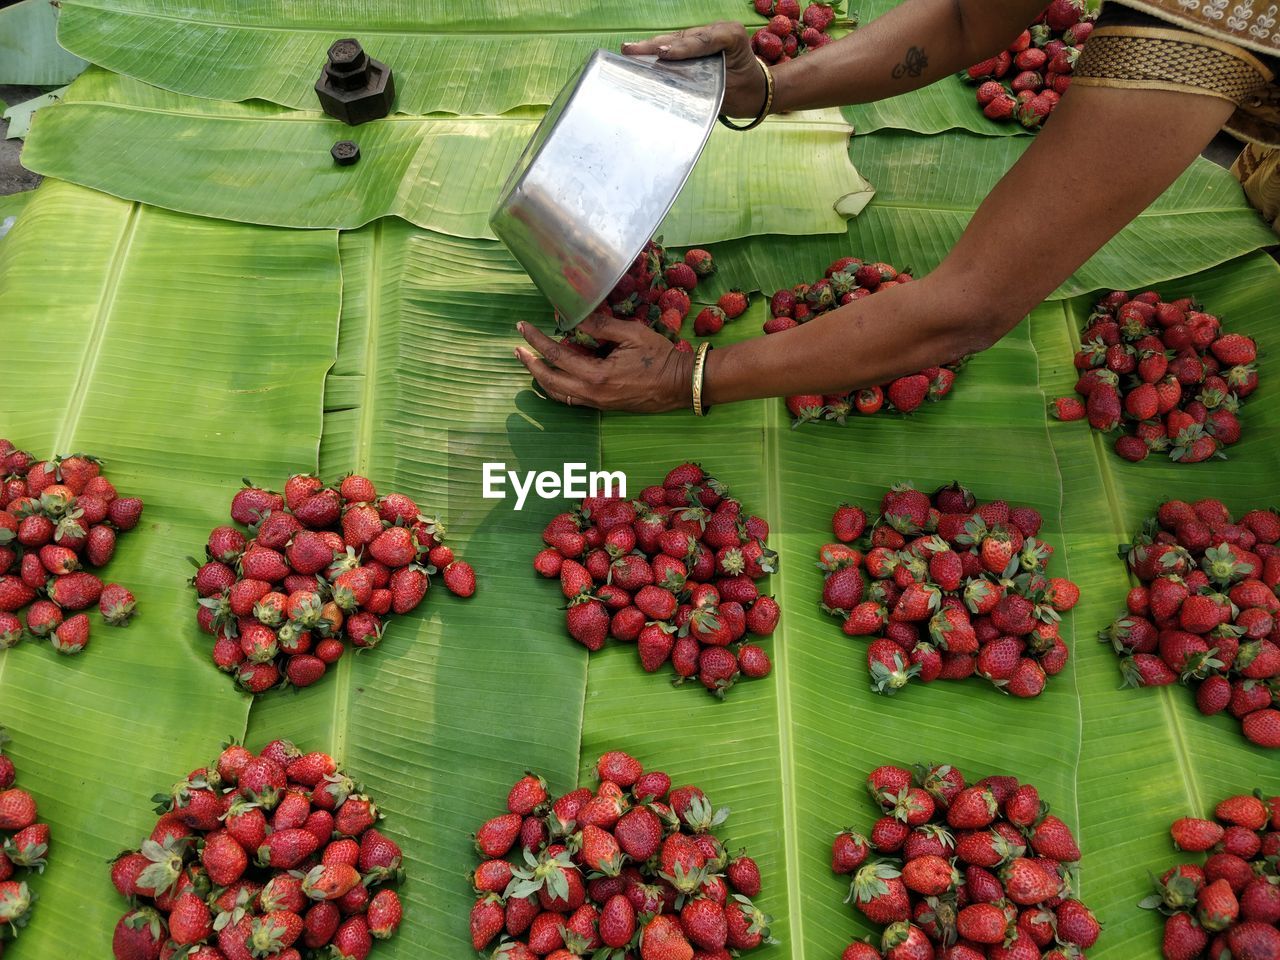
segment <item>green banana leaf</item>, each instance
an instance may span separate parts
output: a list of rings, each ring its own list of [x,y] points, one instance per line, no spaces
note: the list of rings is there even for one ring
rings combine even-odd
[[[1109,903],[1131,904],[1151,890],[1148,875],[1191,857],[1174,854],[1166,834],[1168,824],[1181,815],[1208,816],[1218,799],[1259,786],[1273,794],[1280,788],[1276,754],[1250,746],[1229,714],[1206,719],[1197,711],[1191,691],[1180,687],[1145,690],[1120,689],[1116,658],[1109,644],[1089,644],[1089,630],[1105,628],[1122,610],[1130,581],[1115,551],[1165,499],[1219,496],[1237,515],[1256,506],[1273,506],[1280,434],[1275,380],[1280,370],[1273,348],[1259,359],[1260,387],[1242,406],[1243,438],[1228,451],[1231,459],[1198,468],[1154,457],[1140,464],[1124,463],[1112,452],[1110,442],[1081,423],[1049,422],[1049,434],[1063,481],[1067,550],[1083,596],[1074,614],[1079,625],[1077,655],[1083,717],[1080,769],[1080,811],[1089,848],[1104,847],[1111,869],[1097,870],[1086,860],[1085,890]],[[1276,309],[1280,270],[1268,255],[1256,254],[1220,268],[1158,285],[1162,294],[1172,297],[1195,295],[1232,330],[1255,335],[1264,346],[1280,341],[1280,321]],[[1044,306],[1032,316],[1033,343],[1041,357],[1041,384],[1047,396],[1071,395],[1076,373],[1070,361],[1093,298],[1083,297]],[[1105,956],[1155,956],[1157,919],[1133,909],[1108,913]]]
[[[377,951],[388,957],[461,957],[471,950],[466,917],[474,898],[463,876],[473,856],[470,834],[505,801],[506,791],[528,766],[563,784],[575,771],[586,682],[586,651],[561,636],[561,617],[528,566],[527,544],[537,541],[544,520],[539,511],[479,498],[482,462],[502,462],[519,471],[558,469],[564,460],[598,463],[597,418],[592,412],[512,400],[528,379],[510,353],[512,325],[523,317],[550,321],[545,303],[526,278],[484,269],[484,245],[462,244],[390,219],[342,237],[343,308],[338,356],[325,396],[325,434],[319,465],[326,478],[363,470],[384,488],[408,492],[424,510],[443,516],[456,552],[477,567],[480,585],[475,597],[462,602],[436,584],[417,615],[393,619],[377,652],[344,659],[334,680],[293,696],[263,697],[250,715],[250,742],[284,736],[329,747],[363,783],[387,813],[386,828],[404,844],[409,879],[402,889],[408,919],[398,936]]]
[[[59,110],[43,113],[33,130],[23,158],[28,168],[116,195],[203,216],[292,227],[355,227],[391,213],[434,231],[493,239],[487,218],[512,168],[537,126],[538,117],[506,116],[454,118],[394,117],[354,131],[316,111],[291,111],[264,103],[238,104],[181,96],[95,69],[71,88]],[[669,243],[704,244],[770,229],[788,234],[842,233],[852,197],[869,189],[847,158],[850,129],[834,110],[773,118],[748,139],[718,125],[682,196],[662,227]],[[333,142],[352,137],[361,145],[361,161],[353,166],[337,167],[328,153]]]
[[[0,85],[55,86],[68,83],[86,67],[86,62],[59,46],[56,36],[58,7],[46,0],[21,0],[0,10]]]
[[[842,108],[842,113],[860,135],[886,131],[906,131],[922,134],[934,134],[955,130],[993,137],[1029,137],[1031,132],[1015,121],[996,121],[986,118],[976,100],[976,88],[957,77],[945,77],[931,85],[909,93],[870,103],[849,105]]]
[[[371,56],[393,67],[397,91],[396,110],[406,113],[501,114],[521,105],[548,105],[595,49],[618,49],[623,42],[724,19],[746,21],[750,30],[763,25],[744,0],[676,0],[647,4],[617,0],[587,5],[572,2],[450,3],[440,0],[426,4],[395,0],[363,5],[358,16],[345,4],[238,4],[208,0],[177,4],[80,0],[64,3],[58,38],[68,48],[109,69],[176,92],[224,100],[262,99],[294,108],[316,108],[315,86],[329,45],[339,37],[357,36]]]
[[[8,123],[5,139],[21,139],[25,137],[30,127],[31,120],[36,110],[60,102],[68,87],[64,86],[36,97],[9,106],[3,113],[3,117]]]
[[[31,189],[13,194],[0,195],[0,224],[13,217],[15,224],[17,216],[25,209],[34,193]],[[0,234],[0,239],[4,238]]]
[[[761,235],[720,245],[720,276],[745,289],[774,290],[810,276],[811,265],[860,251],[923,273],[934,268],[954,245],[975,210],[1006,170],[1020,157],[1030,140],[952,134],[929,137],[885,131],[873,137],[856,137],[849,149],[858,171],[876,186],[876,197],[862,214],[848,223],[847,237],[817,236],[783,240]],[[1118,234],[1053,294],[1054,299],[1075,296],[1095,289],[1139,287],[1198,271],[1275,243],[1275,234],[1248,204],[1237,180],[1227,171],[1200,157],[1194,164],[1136,220]],[[1051,227],[1053,211],[1033,211]]]
[[[105,576],[129,587],[138,598],[139,614],[126,628],[107,628],[93,611],[91,643],[81,655],[65,659],[32,639],[0,655],[0,707],[23,785],[32,791],[53,833],[50,865],[31,885],[40,896],[31,925],[5,953],[17,959],[108,955],[112,928],[126,907],[110,885],[106,864],[120,849],[138,844],[154,822],[149,799],[210,758],[228,735],[243,735],[251,703],[208,663],[207,645],[196,641],[186,555],[198,553],[242,474],[274,478],[315,460],[321,429],[323,375],[333,362],[340,297],[336,234],[285,232],[186,217],[47,181],[0,247],[0,304],[6,323],[0,374],[7,388],[0,434],[37,453],[88,451],[105,458],[112,483],[147,502],[141,525],[123,537]]]
[[[1276,407],[1268,401],[1280,368],[1264,354],[1261,390],[1244,406],[1245,439],[1230,462],[1193,466],[1120,464],[1081,424],[1047,423],[1045,400],[1070,389],[1072,339],[1090,299],[1051,302],[965,369],[952,396],[908,418],[878,417],[791,430],[780,400],[718,408],[711,417],[599,415],[538,400],[511,354],[516,320],[552,325],[546,304],[495,242],[429,233],[392,218],[343,236],[276,230],[184,217],[50,182],[0,249],[2,303],[26,322],[0,370],[21,401],[5,432],[102,451],[122,486],[150,498],[146,525],[124,540],[117,575],[137,589],[145,612],[125,631],[100,630],[87,654],[67,663],[27,644],[0,658],[0,705],[17,741],[15,756],[54,822],[55,850],[33,923],[11,951],[20,960],[104,950],[120,904],[101,862],[147,829],[147,797],[208,757],[225,734],[244,733],[252,746],[279,735],[335,752],[380,803],[408,858],[406,926],[378,957],[460,957],[467,947],[469,833],[502,805],[507,786],[531,766],[565,790],[609,747],[624,748],[733,809],[724,837],[758,856],[765,878],[759,905],[776,919],[769,957],[836,954],[849,939],[872,932],[842,901],[847,886],[828,867],[830,837],[843,826],[868,827],[875,816],[860,782],[877,763],[945,759],[973,775],[1007,771],[1037,784],[1056,811],[1081,831],[1083,895],[1108,928],[1091,956],[1111,960],[1158,957],[1158,918],[1135,908],[1151,871],[1175,860],[1166,825],[1234,790],[1278,787],[1274,757],[1246,745],[1231,721],[1200,719],[1186,691],[1121,692],[1114,654],[1092,637],[1118,610],[1128,584],[1114,547],[1162,495],[1219,492],[1238,510],[1265,500],[1276,472]],[[634,491],[682,459],[698,459],[770,522],[783,569],[768,584],[785,609],[778,633],[764,643],[776,667],[770,679],[740,684],[723,703],[640,670],[633,651],[615,645],[589,659],[564,633],[558,588],[527,568],[542,526],[560,504],[482,499],[482,463],[505,461],[510,469],[557,469],[564,460],[626,471]],[[379,650],[345,659],[337,674],[300,693],[272,693],[249,705],[207,661],[207,640],[195,630],[182,556],[198,551],[244,473],[263,481],[314,466],[330,479],[355,468],[445,514],[455,549],[478,567],[482,587],[470,601],[434,592],[415,615],[394,619]],[[875,696],[868,690],[864,649],[816,609],[822,579],[813,562],[839,501],[871,506],[889,483],[908,478],[924,490],[958,477],[983,497],[1001,496],[1042,510],[1056,569],[1081,583],[1086,597],[1064,624],[1074,661],[1037,702],[1013,701],[978,680]],[[1265,344],[1280,341],[1280,268],[1260,254],[1176,283]],[[761,298],[720,340],[757,336],[766,309]],[[47,327],[78,349],[50,350],[37,336]],[[69,761],[61,774],[39,763],[55,749]],[[799,277],[820,273],[822,260],[804,264]]]

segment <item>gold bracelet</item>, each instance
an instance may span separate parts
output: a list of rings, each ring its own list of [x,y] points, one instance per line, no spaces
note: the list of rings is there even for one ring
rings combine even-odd
[[[722,113],[718,116],[720,123],[732,130],[743,132],[751,130],[760,124],[770,113],[774,97],[774,78],[771,70],[766,62],[758,56],[754,57],[763,71],[766,83],[766,97],[760,112],[754,119],[747,124],[740,126],[733,123]]]
[[[696,350],[692,375],[692,403],[694,415],[699,417],[705,416],[711,408],[703,405],[702,398],[703,393],[706,358],[712,346],[709,342],[703,342]]]

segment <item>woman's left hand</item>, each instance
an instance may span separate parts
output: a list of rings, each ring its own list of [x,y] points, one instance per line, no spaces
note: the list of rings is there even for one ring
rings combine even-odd
[[[641,322],[591,316],[578,328],[598,341],[616,343],[614,350],[604,360],[583,356],[545,335],[529,322],[520,322],[516,328],[541,357],[522,347],[516,347],[515,354],[551,398],[569,405],[647,413],[658,413],[689,407],[691,402],[693,355],[678,351],[670,341]]]

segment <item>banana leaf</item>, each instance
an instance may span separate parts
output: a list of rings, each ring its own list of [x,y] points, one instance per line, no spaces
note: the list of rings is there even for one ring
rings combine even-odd
[[[72,87],[60,109],[42,114],[29,139],[23,161],[31,169],[120,196],[199,215],[291,227],[355,227],[391,213],[438,232],[492,239],[487,218],[511,169],[537,126],[537,116],[435,118],[399,116],[351,130],[316,111],[291,111],[265,103],[236,104],[181,96],[95,69]],[[849,128],[834,110],[772,119],[748,139],[717,127],[682,196],[662,227],[669,243],[703,244],[769,229],[793,234],[842,233],[853,197],[869,189],[847,158]],[[337,167],[328,153],[333,142],[352,137],[361,145],[361,161],[353,166]]]
[[[1273,503],[1280,431],[1275,394],[1280,368],[1273,349],[1259,358],[1260,388],[1242,405],[1243,438],[1229,450],[1230,460],[1201,465],[1180,465],[1158,456],[1134,465],[1115,456],[1110,441],[1081,423],[1049,423],[1048,432],[1068,497],[1063,501],[1067,551],[1083,593],[1077,609],[1079,680],[1083,710],[1080,805],[1086,844],[1104,850],[1110,869],[1086,871],[1085,890],[1109,903],[1132,904],[1150,891],[1150,874],[1188,858],[1174,853],[1166,833],[1169,822],[1183,815],[1209,816],[1218,799],[1259,786],[1273,794],[1280,788],[1276,752],[1253,747],[1242,738],[1238,722],[1226,714],[1206,719],[1196,709],[1192,692],[1179,686],[1148,690],[1120,689],[1118,662],[1109,644],[1089,644],[1089,629],[1102,629],[1124,610],[1124,597],[1131,583],[1115,551],[1165,499],[1218,496],[1236,513]],[[1209,311],[1220,314],[1227,329],[1256,336],[1264,346],[1280,339],[1280,321],[1275,306],[1280,288],[1280,267],[1267,255],[1257,254],[1213,270],[1157,285],[1166,297],[1197,296]],[[1034,345],[1041,357],[1041,382],[1047,397],[1071,395],[1076,374],[1070,359],[1094,298],[1086,296],[1043,306],[1031,319]],[[1156,956],[1158,919],[1140,910],[1117,910],[1108,915],[1105,956]]]
[[[470,950],[466,919],[473,897],[463,875],[473,855],[470,835],[505,799],[506,791],[527,765],[562,783],[573,777],[578,754],[581,706],[586,694],[586,651],[564,639],[561,615],[529,569],[526,545],[537,541],[545,519],[538,510],[480,498],[482,463],[503,461],[510,470],[558,470],[564,460],[598,465],[597,415],[587,411],[514,400],[528,379],[509,352],[515,320],[535,317],[549,324],[548,308],[524,275],[489,267],[485,253],[497,244],[465,244],[389,219],[341,237],[343,307],[338,357],[325,394],[325,436],[320,461],[322,476],[364,471],[384,488],[410,493],[425,511],[444,517],[454,550],[477,568],[481,584],[475,598],[459,601],[437,583],[416,615],[392,619],[378,651],[342,660],[334,680],[297,695],[260,698],[249,719],[251,742],[283,736],[332,748],[387,812],[386,828],[404,844],[409,879],[402,889],[409,919],[399,935],[377,951],[389,957],[460,956]]]
[[[223,100],[263,99],[294,108],[316,108],[314,89],[329,45],[340,36],[360,37],[370,55],[393,67],[397,89],[396,110],[406,113],[500,114],[520,105],[548,105],[596,48],[618,49],[622,42],[723,19],[746,20],[752,29],[763,24],[742,0],[684,1],[645,4],[616,0],[585,6],[574,2],[449,3],[444,0],[423,4],[392,0],[363,6],[358,15],[345,4],[232,3],[209,0],[178,4],[92,1],[64,3],[59,36],[61,43],[95,63],[172,91]]]
[[[846,237],[818,236],[781,240],[761,235],[720,245],[721,277],[745,289],[772,291],[810,277],[813,263],[824,265],[845,254],[872,256],[924,273],[934,268],[946,255],[983,199],[1031,141],[1020,139],[979,137],[957,134],[930,137],[886,131],[872,137],[856,137],[849,149],[857,168],[876,188],[876,197],[861,215],[849,222]],[[1162,196],[1096,254],[1053,294],[1053,299],[1076,296],[1095,289],[1139,287],[1185,275],[1274,244],[1276,236],[1248,204],[1234,176],[1206,159],[1198,158]],[[1053,211],[1036,211],[1048,228],[1052,223]]]
[[[6,131],[6,139],[20,139],[25,138],[35,111],[43,107],[52,105],[60,101],[67,88],[65,86],[36,97],[9,106],[3,113],[3,119],[9,122]]]
[[[21,960],[105,943],[120,905],[101,862],[147,827],[145,798],[206,758],[225,734],[245,732],[251,745],[279,736],[335,751],[380,803],[409,860],[406,925],[378,956],[457,956],[467,949],[469,835],[529,765],[566,790],[607,747],[624,748],[733,809],[724,835],[760,859],[766,882],[758,904],[776,918],[770,957],[833,952],[868,929],[842,902],[846,885],[827,866],[831,834],[849,823],[866,828],[875,815],[860,787],[865,772],[882,761],[950,760],[972,775],[1008,771],[1031,781],[1082,836],[1082,892],[1108,928],[1093,957],[1157,957],[1158,919],[1134,908],[1152,870],[1174,859],[1164,831],[1178,813],[1204,810],[1227,791],[1276,784],[1274,758],[1248,747],[1231,724],[1198,718],[1185,692],[1120,692],[1113,653],[1091,639],[1122,601],[1127,582],[1113,547],[1163,492],[1224,491],[1237,509],[1264,499],[1276,466],[1270,363],[1263,358],[1263,390],[1245,406],[1246,437],[1232,462],[1194,467],[1118,464],[1080,424],[1045,424],[1045,398],[1069,387],[1071,336],[1089,300],[1052,302],[967,368],[952,396],[909,419],[879,417],[792,430],[778,400],[717,409],[709,419],[599,415],[538,400],[510,353],[516,319],[552,325],[547,306],[496,243],[429,233],[392,218],[340,238],[341,323],[334,323],[338,274],[332,233],[271,230],[177,216],[51,182],[0,253],[5,307],[31,319],[3,374],[30,386],[5,431],[98,450],[112,460],[111,474],[152,501],[147,526],[124,540],[117,573],[138,589],[145,613],[125,631],[103,633],[80,659],[63,663],[29,644],[5,655],[0,700],[30,784],[48,803],[57,845],[34,922],[12,951]],[[771,678],[738,685],[723,703],[640,670],[633,651],[616,646],[590,658],[564,634],[558,589],[527,569],[542,524],[560,505],[481,499],[481,463],[504,460],[512,469],[555,469],[566,459],[626,471],[635,490],[683,458],[698,458],[771,523],[783,570],[768,585],[784,606],[782,627],[765,645],[776,665]],[[433,592],[419,614],[394,620],[377,652],[347,658],[336,675],[301,693],[271,693],[250,706],[207,661],[207,642],[194,628],[182,560],[222,516],[241,473],[268,480],[316,463],[327,478],[360,469],[448,517],[454,547],[480,570],[481,590],[469,601]],[[1081,582],[1087,596],[1066,623],[1075,662],[1037,702],[1012,701],[979,681],[909,689],[889,700],[868,691],[863,647],[817,610],[821,574],[811,565],[836,503],[849,499],[870,507],[884,486],[905,478],[926,489],[957,477],[981,495],[1037,506],[1061,571]],[[1260,254],[1179,283],[1266,344],[1277,337],[1278,269]],[[82,349],[51,351],[34,343],[49,318]],[[765,310],[760,299],[723,339],[756,335]],[[79,417],[48,412],[83,380]],[[40,766],[53,746],[70,759],[64,774]],[[94,817],[86,816],[82,778],[92,787]],[[66,295],[70,284],[93,287],[83,299]],[[126,646],[157,631],[147,650]],[[133,716],[145,688],[148,717]],[[146,365],[145,388],[127,373]],[[82,375],[85,342],[95,362]],[[91,334],[104,309],[111,325]]]
[[[17,959],[109,954],[112,928],[126,907],[109,882],[106,862],[123,848],[139,844],[155,820],[148,799],[209,759],[226,737],[244,734],[251,701],[215,672],[194,629],[186,556],[199,553],[242,474],[276,479],[292,468],[314,464],[322,425],[322,377],[333,361],[340,299],[337,240],[333,232],[288,232],[196,219],[123,201],[64,183],[46,181],[0,249],[0,308],[5,318],[5,347],[0,363],[6,398],[0,434],[41,455],[87,451],[103,457],[112,483],[147,502],[141,525],[125,536],[105,574],[135,592],[140,612],[126,628],[108,628],[94,611],[90,646],[75,658],[64,658],[31,639],[0,655],[0,722],[9,728],[22,784],[33,792],[53,834],[50,866],[31,885],[40,896],[31,924],[5,953]]]
[[[68,83],[86,67],[86,62],[59,46],[56,36],[58,7],[46,0],[21,0],[0,10],[0,85],[55,86]]]
[[[16,223],[17,217],[26,207],[35,192],[27,189],[14,194],[0,195],[0,239],[3,239]]]

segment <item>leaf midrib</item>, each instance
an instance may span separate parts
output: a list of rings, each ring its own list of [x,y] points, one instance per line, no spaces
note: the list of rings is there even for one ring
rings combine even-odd
[[[1194,774],[1194,767],[1188,749],[1187,738],[1172,698],[1172,686],[1163,686],[1154,691],[1160,700],[1171,744],[1175,754],[1182,784],[1191,810],[1204,811],[1198,782]],[[1118,486],[1104,435],[1089,428],[1099,475],[1117,543],[1124,542],[1127,532]],[[1063,314],[1068,332],[1068,340],[1073,350],[1079,350],[1078,332],[1067,300],[1064,304]],[[1126,576],[1129,582],[1136,585],[1126,563]]]
[[[67,408],[50,454],[55,455],[71,453],[70,446],[84,408],[85,399],[105,343],[105,333],[115,302],[121,277],[136,234],[142,207],[135,201],[130,206],[116,240],[106,279],[99,297],[89,335],[86,340],[77,372],[76,382],[69,396]]]
[[[1078,641],[1080,632],[1074,613],[1072,615],[1071,646],[1076,663],[1071,672],[1072,689],[1076,700],[1076,751],[1072,769],[1072,800],[1075,828],[1079,831],[1082,822],[1080,800],[1080,772],[1085,746],[1084,721],[1084,703],[1079,681]],[[1063,576],[1072,581],[1070,552],[1067,548],[1064,518],[1065,510],[1066,484],[1056,446],[1052,441],[1049,419],[1047,415],[1042,418],[1046,446],[1051,459],[1058,492],[1057,521],[1058,527],[1062,532],[1062,550]],[[1049,400],[1041,379],[1042,366],[1030,323],[1026,323],[1027,341],[1038,360],[1035,366],[1036,388],[1042,398],[1042,408],[1047,411]],[[1070,324],[1070,315],[1065,301],[1059,301],[1054,303]]]
[[[792,956],[800,960],[805,956],[805,941],[802,917],[803,899],[800,888],[800,866],[798,860],[800,845],[794,789],[796,781],[795,756],[792,744],[793,725],[788,648],[789,631],[785,627],[774,647],[774,662],[780,778],[784,842],[782,851],[788,902],[788,929],[791,936]],[[783,481],[778,437],[781,430],[790,429],[789,417],[785,424],[781,412],[785,407],[774,400],[763,400],[765,473],[768,479],[765,496],[766,516],[781,524],[781,500],[779,491]],[[780,571],[771,579],[776,579],[777,602],[784,612],[788,609],[785,571]],[[781,538],[781,529],[775,534]]]
[[[381,276],[385,218],[380,218],[372,224],[371,232],[366,305],[367,314],[364,359],[364,376],[361,390],[360,415],[355,435],[356,461],[352,469],[366,477],[370,471],[374,426],[382,291]],[[352,648],[338,661],[334,687],[333,726],[331,737],[332,755],[340,765],[344,765],[351,705],[353,660],[359,651]]]

